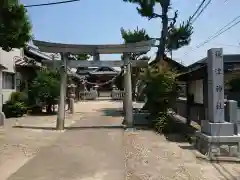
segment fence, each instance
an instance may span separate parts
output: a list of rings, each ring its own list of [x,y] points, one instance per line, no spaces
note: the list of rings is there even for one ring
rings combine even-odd
[[[83,91],[79,92],[79,95],[80,99],[85,100],[96,100],[98,96],[98,92],[96,90],[93,90],[89,91]]]
[[[124,98],[125,94],[125,92],[124,91],[116,90],[112,90],[111,96],[112,98],[112,100],[122,100]]]

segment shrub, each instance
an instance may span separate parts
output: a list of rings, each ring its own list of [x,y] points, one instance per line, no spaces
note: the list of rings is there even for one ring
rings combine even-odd
[[[8,100],[3,106],[3,111],[6,117],[6,118],[15,117],[21,117],[25,114],[27,109],[24,103],[25,102],[19,102]]]
[[[155,119],[159,114],[160,113],[167,113],[168,109],[172,108],[174,105],[176,101],[176,99],[178,95],[178,87],[175,79],[176,75],[175,73],[170,71],[166,72],[160,72],[154,69],[149,69],[146,74],[145,79],[146,86],[144,90],[144,92],[147,98],[147,101],[144,106]]]
[[[9,100],[13,102],[25,102],[26,101],[26,97],[24,93],[20,92],[12,92],[10,96],[10,99]]]
[[[153,68],[149,68],[146,72],[144,80],[146,85],[144,89],[144,94],[146,95],[147,99],[147,100],[144,106],[144,109],[148,110],[150,114],[149,118],[153,127],[160,133],[171,133],[175,132],[179,129],[178,128],[176,124],[172,118],[168,115],[168,111],[174,107],[179,90],[176,80],[176,73],[172,71],[161,71],[158,69]]]
[[[187,131],[188,126],[182,122],[181,121],[177,121],[170,115],[166,113],[159,113],[157,118],[155,119],[157,120],[152,121],[154,127],[157,132],[166,134],[173,133],[178,133],[182,134],[187,133],[188,129]]]
[[[24,93],[20,92],[12,92],[9,99],[3,106],[3,111],[6,117],[6,118],[15,117],[20,117],[24,115],[22,114],[25,114],[27,110],[25,103],[26,100],[25,95]]]

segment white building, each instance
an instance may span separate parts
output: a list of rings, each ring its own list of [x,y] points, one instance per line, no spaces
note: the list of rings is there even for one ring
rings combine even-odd
[[[23,56],[23,50],[17,49],[13,49],[9,52],[3,51],[5,50],[0,49],[0,64],[5,68],[2,68],[2,78],[0,78],[2,82],[0,82],[2,86],[2,90],[1,103],[5,103],[9,98],[11,94],[11,93],[16,91],[16,78],[15,67],[15,63],[16,57],[18,57],[22,58]]]

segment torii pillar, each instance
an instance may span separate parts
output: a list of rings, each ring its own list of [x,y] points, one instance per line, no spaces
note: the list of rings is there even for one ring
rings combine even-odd
[[[66,96],[67,78],[67,60],[68,58],[66,53],[61,53],[61,57],[62,65],[60,71],[60,83],[60,95],[59,99],[58,112],[56,128],[58,130],[62,130],[64,129],[65,113]]]
[[[124,53],[124,89],[125,95],[123,101],[124,101],[123,104],[124,116],[124,120],[127,124],[128,129],[129,128],[132,128],[134,124],[133,123],[133,113],[132,96],[132,90],[131,73],[131,66],[128,53]]]

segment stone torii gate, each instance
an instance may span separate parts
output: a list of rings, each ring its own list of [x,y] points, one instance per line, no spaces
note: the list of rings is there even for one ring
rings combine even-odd
[[[105,66],[112,67],[120,67],[124,66],[124,87],[125,95],[124,100],[123,107],[126,111],[124,119],[126,120],[128,129],[133,127],[133,116],[132,95],[131,72],[131,67],[133,66],[144,67],[148,66],[148,61],[129,61],[129,53],[137,53],[148,52],[155,43],[155,40],[145,41],[140,42],[136,43],[122,44],[100,45],[86,45],[70,44],[66,44],[47,42],[35,40],[33,42],[40,50],[44,52],[55,53],[61,53],[61,61],[55,61],[54,64],[58,67],[61,66],[61,75],[60,96],[58,110],[57,124],[56,127],[59,131],[64,129],[65,112],[65,104],[67,81],[67,67],[71,68],[84,67],[101,67]],[[93,61],[82,61],[68,60],[68,53],[75,54],[81,54],[85,53],[93,56]],[[119,60],[115,61],[100,61],[100,54],[124,54],[124,61]],[[50,61],[46,63],[52,63],[54,62]]]

